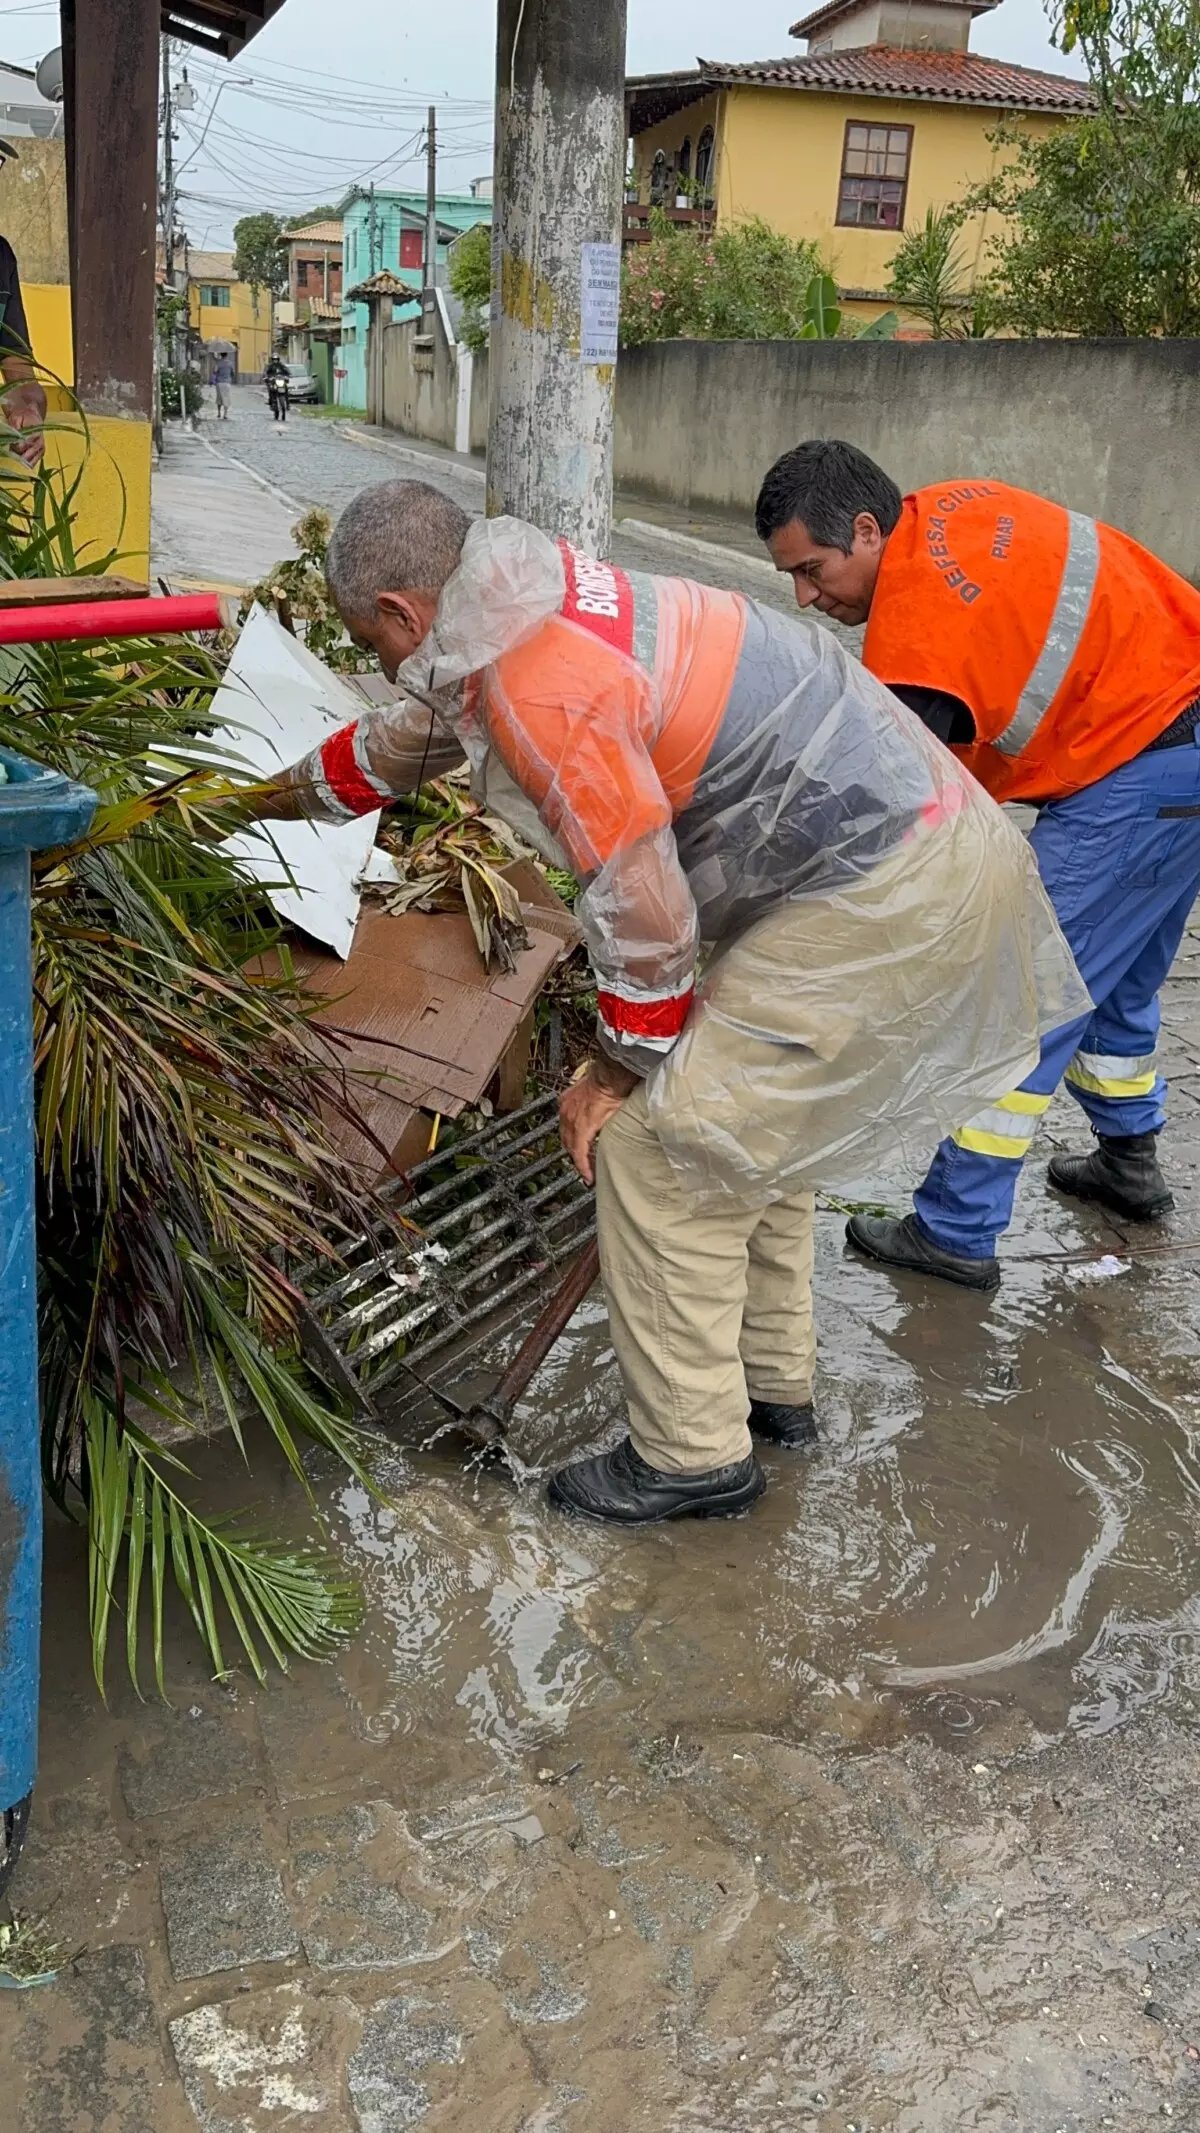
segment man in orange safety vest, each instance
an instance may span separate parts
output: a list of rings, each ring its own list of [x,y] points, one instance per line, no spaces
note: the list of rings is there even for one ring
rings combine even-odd
[[[1057,1190],[1099,1203],[1132,1220],[1163,1216],[1174,1204],[1156,1158],[1167,1087],[1157,1067],[1158,996],[1200,888],[1200,592],[1124,533],[1041,497],[990,479],[951,480],[904,496],[886,473],[851,443],[812,439],[777,460],[762,484],[755,520],[778,568],[792,577],[798,602],[847,625],[867,623],[862,660],[954,751],[996,800],[1033,802],[1040,810],[1032,839],[1040,870],[1095,1010],[1044,1039],[1040,1064],[1019,1088],[962,1125],[941,1147],[904,1220],[856,1215],[847,1226],[851,1243],[883,1262],[988,1290],[1000,1280],[995,1241],[1008,1224],[1021,1163],[1061,1079],[1084,1109],[1098,1142],[1092,1153],[1055,1157],[1047,1175]]]

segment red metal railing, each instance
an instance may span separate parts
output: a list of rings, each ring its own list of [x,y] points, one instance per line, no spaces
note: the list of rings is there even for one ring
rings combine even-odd
[[[0,608],[0,645],[154,635],[169,635],[222,629],[231,618],[234,603],[214,592],[189,595],[108,600],[26,608]]]

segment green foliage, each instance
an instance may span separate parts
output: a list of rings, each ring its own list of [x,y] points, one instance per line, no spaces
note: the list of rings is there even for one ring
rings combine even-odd
[[[189,300],[187,290],[177,291],[159,285],[156,291],[156,326],[161,343],[168,349],[173,348],[175,336],[181,325],[186,325]]]
[[[243,621],[254,604],[273,609],[286,628],[295,631],[298,624],[309,649],[326,664],[337,671],[361,672],[374,668],[374,656],[364,652],[349,638],[328,590],[324,566],[333,523],[325,511],[314,506],[292,527],[291,534],[299,553],[276,564],[265,578],[248,591],[239,616]]]
[[[807,340],[826,340],[840,338],[867,339],[891,339],[894,335],[898,321],[896,312],[886,312],[867,324],[856,325],[845,319],[839,306],[836,284],[828,272],[812,276],[806,292],[803,323],[798,337]]]
[[[271,1431],[304,1490],[303,1441],[322,1443],[365,1478],[363,1441],[300,1365],[293,1261],[330,1252],[326,1230],[357,1226],[361,1194],[330,1148],[319,1122],[323,1107],[338,1100],[336,1062],[321,1062],[297,991],[282,979],[250,975],[279,932],[259,892],[239,878],[219,841],[245,817],[237,779],[205,762],[219,656],[190,642],[128,640],[11,648],[0,655],[0,742],[90,784],[100,800],[91,830],[71,846],[33,858],[33,945],[43,1466],[49,1491],[90,1533],[92,1658],[102,1685],[113,1608],[124,1608],[126,1658],[136,1681],[140,1637],[148,1620],[156,1678],[162,1679],[164,1587],[174,1578],[217,1673],[237,1654],[260,1673],[266,1657],[322,1653],[356,1621],[355,1595],[319,1552],[205,1519],[187,1499],[189,1472],[165,1436],[227,1423],[234,1447],[249,1456],[249,1424]],[[119,568],[119,554],[78,561],[70,528],[74,486],[57,475],[0,487],[0,573],[12,577]]]
[[[288,217],[282,227],[289,232],[323,221],[334,221],[340,224],[342,220],[342,209],[340,203],[328,203],[315,206],[301,214]]]
[[[823,265],[816,245],[788,238],[756,218],[715,233],[671,222],[663,212],[651,214],[649,241],[627,248],[623,264],[621,339],[626,346],[679,337],[709,340],[799,338],[804,329],[809,291]]]
[[[808,286],[800,337],[804,339],[834,339],[838,337],[842,318],[836,285],[832,277],[826,273],[813,276]]]
[[[487,344],[492,275],[491,260],[491,230],[483,224],[476,224],[453,242],[449,254],[449,287],[464,309],[460,330],[463,343],[476,353]]]
[[[160,393],[162,412],[165,417],[178,417],[184,412],[189,418],[199,413],[203,403],[203,394],[200,382],[190,371],[181,372],[165,366],[159,373]]]
[[[928,321],[934,339],[954,337],[956,324],[963,311],[965,263],[958,235],[965,217],[961,205],[937,209],[929,206],[923,223],[906,231],[892,261],[889,295]]]
[[[1192,0],[1049,0],[1053,39],[1065,53],[1080,51],[1103,109],[1134,108],[1141,112],[1178,113],[1196,100],[1200,83],[1200,16]]]
[[[899,320],[893,311],[861,329],[843,325],[836,289],[814,244],[788,238],[757,217],[715,234],[694,224],[676,224],[660,209],[651,213],[649,241],[626,249],[622,265],[621,346],[670,339],[759,339],[836,338],[840,331],[857,338],[892,338]],[[471,349],[486,346],[491,284],[491,232],[478,226],[456,242],[450,253],[450,286],[464,307],[462,338]]]
[[[988,283],[1000,320],[1020,334],[1200,336],[1200,11],[1191,0],[1059,0],[1053,11],[1056,37],[1065,51],[1082,51],[1097,98],[1097,111],[1038,140],[1003,127],[994,139],[1011,152],[1011,160],[962,203],[968,213],[993,207],[1012,223],[991,245]]]
[[[288,257],[284,223],[274,213],[263,211],[241,218],[234,226],[234,273],[255,291],[264,289],[280,295],[288,284]]]

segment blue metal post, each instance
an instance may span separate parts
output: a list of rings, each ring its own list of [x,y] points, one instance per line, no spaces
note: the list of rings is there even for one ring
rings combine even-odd
[[[67,778],[0,749],[5,782],[0,782],[0,1820],[0,1885],[13,1862],[36,1772],[41,1597],[41,1500],[34,1189],[35,1171],[32,1038],[30,852],[69,842],[89,825],[96,795]]]

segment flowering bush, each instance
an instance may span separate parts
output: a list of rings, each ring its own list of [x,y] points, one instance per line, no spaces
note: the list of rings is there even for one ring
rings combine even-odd
[[[799,338],[804,324],[808,287],[823,265],[817,246],[788,238],[757,217],[713,234],[693,225],[677,225],[661,214],[652,216],[650,241],[627,248],[624,261],[621,321],[622,346],[672,338],[721,339]]]

